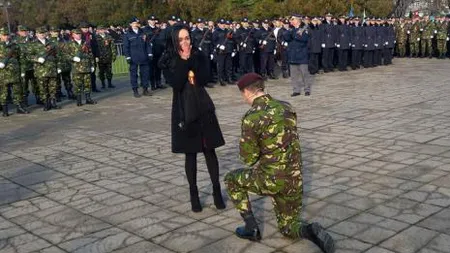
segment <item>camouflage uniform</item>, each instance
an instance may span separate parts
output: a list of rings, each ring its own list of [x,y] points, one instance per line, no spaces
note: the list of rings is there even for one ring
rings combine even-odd
[[[8,115],[7,106],[7,102],[8,90],[10,86],[13,91],[13,100],[14,104],[19,105],[22,103],[23,97],[23,91],[22,86],[20,82],[20,63],[19,65],[20,47],[16,43],[12,41],[6,42],[0,42],[0,61],[4,67],[0,69],[0,104],[2,107],[4,117]],[[8,33],[7,29],[3,28],[0,30],[0,34],[7,35]]]
[[[73,99],[75,98],[72,91],[71,74],[71,68],[72,68],[70,59],[68,59],[68,52],[67,48],[68,43],[57,37],[51,37],[50,39],[53,43],[57,44],[58,50],[58,64],[59,70],[62,72],[58,73],[57,79],[58,89],[60,92],[62,87],[61,82],[63,82],[69,99]]]
[[[240,159],[248,166],[253,168],[238,169],[227,174],[225,180],[228,187],[228,192],[231,199],[240,213],[251,212],[251,206],[248,197],[248,193],[254,193],[260,195],[272,197],[277,219],[278,226],[282,234],[294,238],[298,238],[302,224],[299,219],[302,206],[302,167],[300,145],[298,137],[296,113],[290,105],[276,100],[269,95],[265,95],[255,99],[251,108],[245,115],[242,121],[242,135],[240,141]]]
[[[16,36],[15,41],[20,47],[20,67],[23,91],[23,95],[27,98],[29,94],[29,87],[31,83],[31,89],[33,93],[36,97],[36,101],[40,103],[39,91],[39,87],[38,87],[36,78],[34,73],[33,62],[29,60],[29,51],[31,43],[32,42],[29,37],[21,36]],[[19,25],[18,30],[21,31],[27,31],[26,27]]]
[[[40,92],[40,97],[47,105],[45,109],[50,109],[49,105],[51,101],[56,105],[56,100],[58,68],[58,49],[56,44],[47,39],[46,39],[44,45],[42,41],[37,40],[30,45],[30,50],[29,59],[34,62],[34,71],[37,81]],[[44,60],[43,64],[38,60],[43,58]],[[42,29],[37,32],[45,32]]]
[[[81,104],[81,96],[84,92],[86,99],[86,103],[93,104],[96,102],[90,99],[91,89],[91,74],[95,69],[94,57],[90,47],[83,39],[80,44],[74,40],[67,44],[68,56],[72,61],[72,78],[75,90],[74,91],[77,98],[77,105],[80,106]],[[75,29],[73,33],[81,34],[81,30]],[[77,58],[77,61],[74,59]]]
[[[446,21],[441,21],[443,22],[439,22],[436,24],[437,36],[437,49],[439,56],[439,58],[445,58],[445,55],[447,51],[447,42],[448,38],[447,34],[448,24]]]
[[[428,21],[427,23],[423,22],[423,31],[421,35],[421,48],[422,56],[429,56],[431,57],[433,53],[432,48],[432,38],[433,40],[435,33],[434,35],[435,28],[436,30],[435,23],[432,21]]]
[[[407,27],[405,23],[402,23],[397,26],[396,27],[396,37],[397,51],[399,56],[401,57],[405,57],[406,53],[407,34],[408,27]]]
[[[99,73],[99,78],[102,84],[102,88],[105,88],[105,75],[108,82],[108,88],[112,88],[111,80],[113,75],[112,72],[112,64],[115,60],[117,56],[117,51],[114,43],[114,39],[110,35],[106,34],[99,34],[96,36],[99,53],[98,63]]]
[[[410,31],[410,53],[412,57],[417,57],[419,53],[420,47],[419,49],[420,41],[420,26],[419,22],[415,22],[417,23],[412,24]]]

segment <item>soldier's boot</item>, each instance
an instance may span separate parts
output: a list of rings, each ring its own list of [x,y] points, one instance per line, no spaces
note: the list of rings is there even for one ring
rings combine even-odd
[[[282,77],[286,79],[287,78],[289,78],[289,75],[287,71],[283,71],[282,73]]]
[[[133,88],[133,96],[136,98],[140,98],[141,96],[138,91],[138,88]]]
[[[200,212],[202,211],[202,207],[199,198],[199,194],[197,186],[190,186],[190,194],[191,210],[196,213]]]
[[[273,72],[269,74],[269,78],[274,80],[278,79]]]
[[[9,116],[8,109],[8,105],[6,104],[4,105],[2,105],[2,115],[3,117],[7,117]]]
[[[231,77],[230,76],[227,80],[227,82],[229,85],[233,85],[234,83]]]
[[[61,102],[61,92],[57,92],[56,95],[56,100],[57,102]]]
[[[93,82],[92,85],[92,89],[91,87],[92,92],[97,92],[95,93],[101,92],[101,91],[97,89],[96,84],[96,82]]]
[[[77,102],[77,106],[82,106],[83,105],[82,102],[82,95],[80,94],[79,93],[76,97]]]
[[[333,238],[331,237],[319,223],[315,222],[314,223],[307,225],[302,226],[301,229],[301,237],[305,239],[307,239],[311,241],[315,244],[325,253],[334,253],[335,251],[335,246]]]
[[[24,107],[28,107],[29,106],[28,101],[28,96],[24,96],[23,99],[23,105]]]
[[[222,194],[221,191],[220,183],[217,183],[213,184],[213,195],[214,203],[217,209],[221,210],[226,208],[226,206],[223,200]]]
[[[51,108],[54,109],[61,109],[61,107],[57,105],[57,100],[55,99],[51,99]]]
[[[48,111],[52,109],[51,102],[50,98],[47,98],[43,109],[44,111]]]
[[[86,93],[85,95],[86,99],[86,104],[97,104],[97,102],[95,100],[91,99],[91,95],[90,93]]]
[[[108,80],[108,88],[116,88],[112,83],[112,79],[108,79],[107,82]]]
[[[36,100],[36,104],[43,105],[44,105],[44,102],[41,100],[39,95],[35,95]]]
[[[66,90],[68,95],[68,99],[72,100],[76,100],[76,96],[73,94],[72,90],[68,89],[70,90]]]
[[[156,86],[158,89],[166,89],[167,87],[161,84],[161,81],[157,81]]]
[[[28,114],[29,112],[24,106],[22,103],[19,103],[16,107],[16,113],[19,114]]]
[[[220,85],[222,86],[226,86],[226,84],[224,80],[223,79],[219,79]]]
[[[104,89],[106,88],[105,80],[101,80],[101,88]]]
[[[149,89],[145,87],[144,89],[143,87],[143,96],[152,96],[152,93],[148,90]]]
[[[261,239],[261,234],[259,229],[255,218],[252,212],[251,211],[247,212],[241,213],[241,216],[244,218],[245,226],[241,226],[237,228],[235,232],[236,234],[239,238],[246,239],[252,241],[260,241]]]

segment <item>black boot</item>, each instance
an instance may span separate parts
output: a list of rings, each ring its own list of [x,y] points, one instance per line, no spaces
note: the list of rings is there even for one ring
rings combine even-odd
[[[35,95],[36,100],[36,104],[43,105],[44,105],[43,101],[41,100],[39,95]]]
[[[59,102],[61,102],[61,92],[57,92],[55,96],[56,97],[56,101]]]
[[[138,88],[133,88],[133,96],[136,98],[142,97],[141,96],[138,91]]]
[[[8,105],[6,104],[2,106],[2,116],[5,117],[9,116],[8,109]]]
[[[101,80],[101,88],[104,89],[106,88],[105,80]]]
[[[57,100],[55,99],[51,99],[51,108],[54,109],[61,109],[61,107],[57,105]]]
[[[76,100],[76,96],[73,94],[72,90],[66,90],[68,95],[68,99],[72,100]]]
[[[90,93],[86,93],[85,96],[86,100],[86,104],[97,104],[97,102],[95,100],[91,99]]]
[[[220,85],[222,86],[226,86],[226,84],[224,80],[223,79],[219,79]]]
[[[19,103],[16,107],[16,113],[19,114],[28,114],[29,112],[26,108],[25,109],[22,103]]]
[[[101,92],[101,91],[97,89],[96,84],[96,82],[95,82],[93,83],[92,84],[92,90],[91,88],[92,92],[98,93],[99,92]]]
[[[24,96],[23,99],[23,107],[28,107],[29,106],[28,101],[28,96]]]
[[[313,223],[308,225],[302,226],[301,231],[301,237],[305,239],[307,239],[311,241],[315,244],[325,253],[334,253],[335,251],[335,246],[334,242],[332,238],[324,229],[319,223],[315,222]]]
[[[245,213],[241,213],[241,215],[244,219],[245,223],[245,226],[238,227],[235,232],[237,236],[243,239],[247,239],[251,241],[260,241],[261,239],[261,234],[259,229],[255,218],[254,217],[252,212],[247,212]]]
[[[202,207],[199,199],[199,195],[197,186],[193,187],[190,187],[190,193],[191,209],[192,211],[197,213],[202,211]]]
[[[50,98],[47,98],[44,106],[43,111],[47,111],[51,110],[52,107],[51,104]]]
[[[221,210],[226,208],[226,206],[223,200],[220,184],[217,186],[213,186],[213,193],[214,203],[217,209]]]
[[[148,91],[148,88],[143,88],[143,96],[152,96],[152,93]]]
[[[157,89],[166,89],[167,87],[161,84],[160,80],[159,82],[156,83],[156,85]]]
[[[82,106],[83,105],[82,102],[82,95],[80,94],[79,93],[76,97],[77,102],[77,106]]]
[[[269,76],[270,79],[274,80],[278,79],[275,75],[274,73],[270,73]]]
[[[283,71],[282,76],[282,77],[286,79],[287,78],[289,78],[289,75],[287,71]]]
[[[110,79],[108,79],[108,88],[117,88],[112,84],[112,80]]]

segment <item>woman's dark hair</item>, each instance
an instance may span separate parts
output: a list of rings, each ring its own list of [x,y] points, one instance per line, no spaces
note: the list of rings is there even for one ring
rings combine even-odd
[[[162,69],[168,69],[173,68],[175,64],[175,60],[179,57],[179,52],[181,49],[179,41],[179,35],[180,31],[184,29],[187,30],[189,35],[191,39],[191,46],[192,44],[192,38],[190,30],[188,26],[182,25],[176,25],[172,28],[171,32],[167,38],[166,44],[166,48],[163,54],[158,63],[158,66]],[[192,56],[196,51],[196,50],[193,46],[191,53]]]

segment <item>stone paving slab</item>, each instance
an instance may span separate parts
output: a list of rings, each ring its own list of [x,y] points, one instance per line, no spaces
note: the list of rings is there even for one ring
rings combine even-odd
[[[118,88],[93,95],[100,102],[95,106],[76,107],[72,101],[62,102],[63,109],[44,112],[37,106],[31,106],[32,114],[0,118],[0,253],[25,252],[53,253],[72,252],[158,253],[189,252],[242,252],[315,253],[321,251],[309,241],[285,239],[278,231],[270,198],[252,196],[254,210],[264,238],[259,244],[241,240],[232,233],[243,222],[223,190],[227,204],[226,210],[216,210],[213,204],[211,184],[203,155],[198,156],[198,182],[203,213],[190,212],[188,184],[184,174],[184,156],[171,153],[170,118],[172,94],[170,89],[158,90],[152,97],[132,98],[127,77],[119,77],[115,83]],[[303,219],[321,222],[335,238],[338,253],[450,253],[450,104],[450,61],[396,58],[395,65],[342,73],[336,72],[318,76],[311,97],[290,97],[291,89],[288,79],[267,82],[267,89],[274,97],[290,102],[297,110],[304,166],[304,205]],[[238,146],[241,116],[248,110],[235,86],[208,89],[217,107],[217,113],[227,145],[217,150],[221,180],[227,172],[242,167],[238,157]]]

